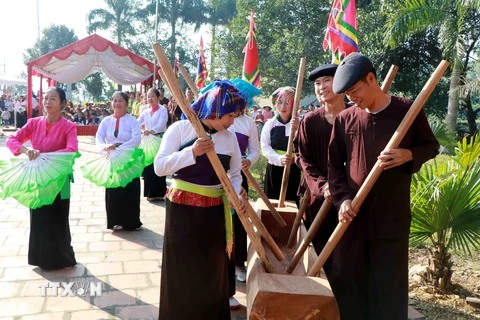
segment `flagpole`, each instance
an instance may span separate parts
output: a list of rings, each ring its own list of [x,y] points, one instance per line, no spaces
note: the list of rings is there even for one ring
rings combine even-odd
[[[39,2],[38,0],[36,1],[37,7],[37,25],[38,39],[39,47],[40,45],[40,30],[39,13]]]
[[[155,43],[159,42],[158,41],[158,7],[159,5],[158,0],[156,0],[156,5],[155,24]],[[152,87],[155,87],[155,84],[157,72],[156,68],[157,64],[157,60],[155,54],[154,57],[154,71],[153,78]]]

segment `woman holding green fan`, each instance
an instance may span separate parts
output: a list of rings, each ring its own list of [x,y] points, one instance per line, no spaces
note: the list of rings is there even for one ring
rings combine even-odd
[[[31,168],[21,173],[23,179],[19,179],[17,165],[3,172],[0,176],[0,184],[3,197],[8,196],[15,198],[21,203],[30,208],[30,232],[28,258],[28,263],[44,269],[58,269],[76,266],[75,256],[71,243],[71,235],[69,226],[70,182],[74,157],[78,156],[78,144],[76,126],[61,116],[61,109],[66,103],[66,95],[62,89],[53,87],[48,89],[44,97],[43,103],[46,116],[29,119],[26,125],[15,134],[8,137],[6,145],[16,157],[23,153],[27,155],[30,161],[21,163],[24,168]],[[28,141],[32,144],[31,150],[22,145]],[[36,171],[38,178],[26,172],[35,172],[34,168],[40,168]],[[19,181],[24,181],[23,185],[14,185]],[[51,178],[45,181],[46,174]]]
[[[117,230],[139,230],[142,224],[140,220],[140,176],[144,166],[144,158],[142,150],[138,148],[141,140],[140,126],[135,118],[127,113],[128,95],[123,92],[117,92],[113,95],[112,102],[114,114],[106,118],[101,122],[96,135],[96,144],[98,151],[103,155],[98,159],[88,162],[82,169],[86,178],[98,185],[106,188],[106,194],[105,198],[107,218],[107,228]]]
[[[161,137],[166,130],[168,118],[168,112],[166,108],[161,105],[159,100],[160,94],[159,90],[152,88],[147,92],[147,100],[149,104],[149,107],[143,111],[138,119],[139,124],[144,126],[142,141],[140,147],[144,150],[146,163],[145,164],[146,166],[143,173],[144,181],[144,196],[149,201],[163,200],[166,190],[166,176],[157,176],[154,171],[153,164],[154,159],[160,147]]]

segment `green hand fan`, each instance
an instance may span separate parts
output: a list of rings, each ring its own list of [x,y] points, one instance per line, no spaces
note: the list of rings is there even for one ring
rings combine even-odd
[[[11,158],[12,166],[1,173],[0,174],[0,198],[4,199],[11,196],[24,205],[33,209],[46,204],[51,204],[60,191],[64,184],[68,175],[73,174],[73,166],[75,159],[81,155],[77,152],[52,152],[50,153],[41,153],[39,157],[31,161],[24,158]]]
[[[135,178],[140,176],[144,167],[144,160],[143,151],[137,148],[133,149],[126,149],[118,148],[114,150],[111,150],[108,156],[104,155],[94,160],[90,161],[81,167],[85,178],[96,184],[97,186],[109,188],[124,187]]]
[[[67,179],[69,179],[67,175],[63,179],[53,182],[47,186],[39,189],[34,190],[30,192],[22,192],[14,193],[11,197],[17,200],[21,204],[31,209],[35,209],[40,207],[44,205],[48,205],[52,204],[62,188]]]
[[[11,166],[11,165],[10,161],[6,160],[0,160],[0,172],[1,172],[5,170]]]
[[[145,165],[147,166],[153,163],[156,155],[157,154],[161,144],[162,139],[154,135],[151,134],[147,136],[143,136],[141,142],[139,146],[139,148],[143,149],[145,156]]]

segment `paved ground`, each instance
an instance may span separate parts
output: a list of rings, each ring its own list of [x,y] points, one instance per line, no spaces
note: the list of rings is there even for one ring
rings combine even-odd
[[[72,242],[78,264],[74,269],[47,272],[27,264],[27,259],[29,232],[29,211],[12,199],[0,200],[0,320],[42,320],[46,319],[79,320],[102,319],[158,319],[159,303],[159,292],[165,212],[163,202],[152,204],[142,197],[141,204],[141,217],[144,227],[141,231],[131,232],[107,230],[104,202],[104,189],[97,187],[82,177],[80,166],[95,157],[93,137],[80,137],[80,151],[82,155],[75,165],[75,181],[71,189],[70,223],[72,235]],[[103,289],[103,296],[86,296],[62,297],[63,289],[58,289],[58,296],[52,296],[52,289],[47,289],[47,296],[42,296],[42,290],[39,286],[47,282],[73,282],[72,291],[77,292],[78,286],[101,282]],[[240,310],[232,314],[232,319],[245,319],[245,285],[237,283],[237,298],[243,306]],[[10,154],[5,147],[5,138],[0,136],[0,158],[8,158]]]

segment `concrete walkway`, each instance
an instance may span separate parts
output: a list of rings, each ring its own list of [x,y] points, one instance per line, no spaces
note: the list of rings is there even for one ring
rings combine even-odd
[[[78,159],[75,165],[75,181],[71,189],[70,222],[73,246],[78,264],[74,269],[48,272],[27,264],[27,258],[29,234],[29,211],[12,199],[0,200],[0,320],[38,320],[51,319],[58,320],[125,319],[158,319],[159,305],[159,292],[165,212],[165,202],[149,203],[142,196],[141,205],[141,220],[144,225],[142,230],[134,232],[107,230],[104,197],[105,188],[100,188],[83,178],[80,168],[86,162],[98,156],[95,152],[93,137],[79,137],[82,157]],[[44,297],[40,286],[55,282],[66,282],[76,296],[62,296],[63,288],[58,289],[58,296],[53,296],[53,290],[48,288]],[[231,316],[236,320],[245,319],[245,285],[237,282],[238,287],[236,297],[243,306]],[[102,296],[89,295],[81,296],[79,289],[84,286],[90,287],[90,283],[102,284]],[[7,158],[12,155],[5,147],[5,137],[0,137],[0,158]]]

